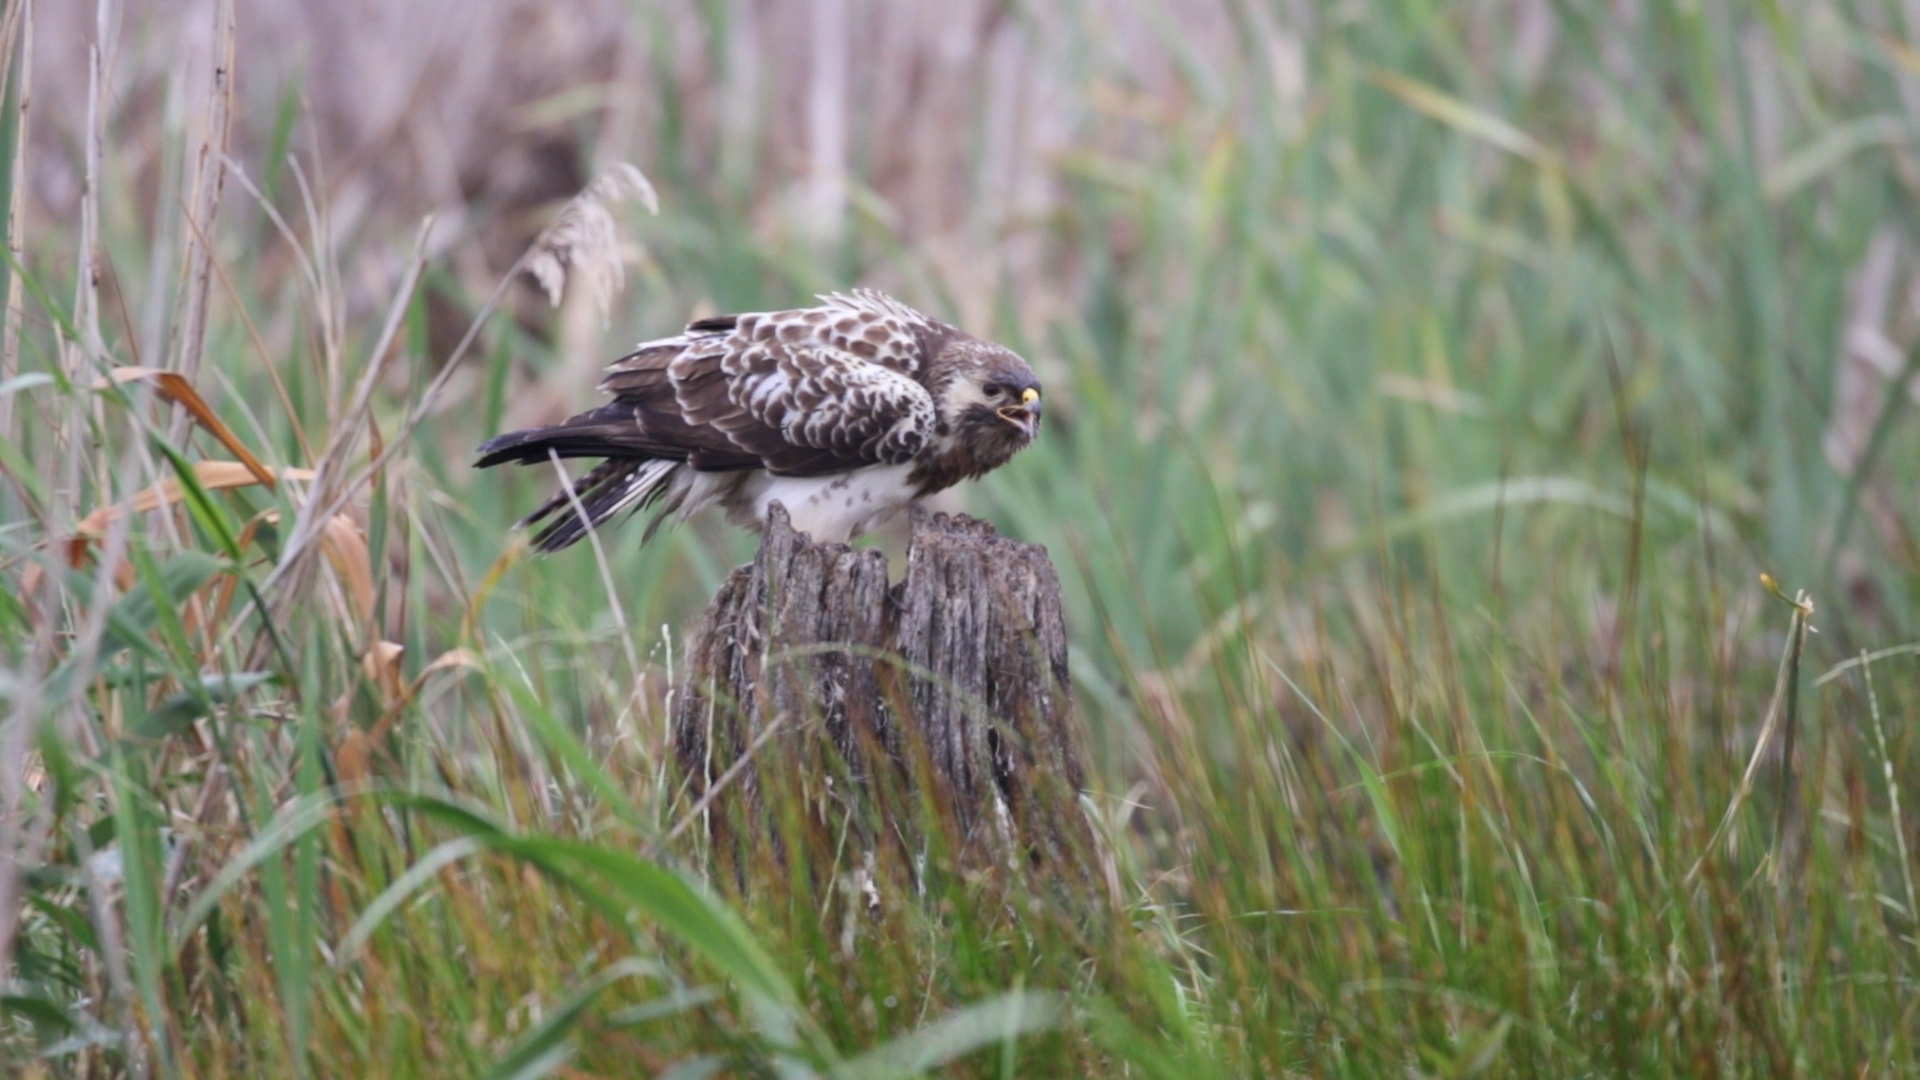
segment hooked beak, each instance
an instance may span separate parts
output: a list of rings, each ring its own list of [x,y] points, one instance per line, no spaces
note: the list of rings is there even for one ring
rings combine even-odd
[[[1002,419],[1020,428],[1027,438],[1032,439],[1037,433],[1042,414],[1042,403],[1038,391],[1030,388],[1023,392],[1022,404],[1005,406],[997,410],[997,415]]]

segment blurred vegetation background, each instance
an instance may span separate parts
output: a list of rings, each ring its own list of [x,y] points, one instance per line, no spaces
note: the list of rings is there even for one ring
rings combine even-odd
[[[922,1063],[974,1075],[1898,1075],[1917,1069],[1915,861],[1920,590],[1920,232],[1920,10],[1900,0],[1203,0],[1008,2],[491,0],[7,3],[2,23],[8,315],[0,358],[0,697],[0,1058],[29,1075],[630,1075],[909,1075]],[[665,752],[663,702],[689,621],[753,541],[703,521],[640,548],[635,527],[554,560],[520,558],[508,528],[553,478],[470,471],[480,440],[583,408],[605,361],[702,313],[786,307],[851,284],[873,285],[1024,353],[1050,388],[1038,445],[961,497],[1008,534],[1048,545],[1069,593],[1077,699],[1100,762],[1085,806],[1106,835],[1104,895],[1072,901],[1033,885],[926,869],[870,914],[833,849],[706,883]],[[585,258],[556,309],[519,262],[568,201],[621,161],[639,166],[658,198],[610,200],[626,287],[602,313]]]

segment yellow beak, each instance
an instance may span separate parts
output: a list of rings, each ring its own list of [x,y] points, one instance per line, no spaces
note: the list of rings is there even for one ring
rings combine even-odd
[[[1031,434],[1036,431],[1042,415],[1042,404],[1039,391],[1033,388],[1028,388],[1021,392],[1020,405],[1003,407],[997,411],[997,415]]]

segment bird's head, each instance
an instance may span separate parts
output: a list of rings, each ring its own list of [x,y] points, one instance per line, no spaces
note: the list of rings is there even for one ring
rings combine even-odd
[[[1001,346],[971,340],[950,344],[939,357],[954,373],[939,395],[940,416],[951,432],[983,448],[1003,450],[1002,459],[1023,448],[1037,435],[1042,415],[1042,388],[1031,368],[1020,356]]]

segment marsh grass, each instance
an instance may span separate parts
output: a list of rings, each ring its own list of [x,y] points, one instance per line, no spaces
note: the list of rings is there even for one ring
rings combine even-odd
[[[101,120],[78,223],[12,218],[0,498],[1,641],[0,1058],[13,1076],[264,1075],[1083,1076],[1899,1076],[1920,1068],[1915,885],[1914,429],[1897,382],[1852,410],[1835,389],[1864,316],[1850,289],[1876,236],[1892,236],[1896,294],[1911,286],[1913,30],[1891,6],[1650,4],[1625,19],[1526,4],[1321,11],[1306,50],[1306,110],[1258,50],[1177,69],[1187,95],[1130,103],[1111,60],[1085,56],[1086,148],[1053,164],[1070,196],[1041,227],[1051,294],[1073,301],[1032,321],[1014,269],[998,285],[999,335],[1041,363],[1052,390],[1047,436],[973,496],[1008,533],[1047,543],[1071,592],[1076,692],[1099,762],[1082,807],[1100,836],[1093,887],[960,868],[940,805],[924,801],[920,858],[866,860],[811,811],[821,791],[774,781],[761,793],[780,841],[718,873],[662,727],[691,617],[748,544],[697,525],[640,549],[625,530],[563,558],[528,560],[507,529],[549,476],[475,476],[464,465],[543,346],[484,303],[465,356],[428,356],[425,230],[384,313],[349,319],[323,197],[294,168],[146,220],[115,176],[116,130]],[[658,332],[710,297],[736,308],[784,303],[882,262],[909,279],[939,276],[877,217],[851,214],[844,250],[821,255],[743,230],[747,192],[704,183],[667,128],[647,160],[662,216],[628,220],[653,264],[627,316]],[[165,378],[124,314],[153,307],[177,330]],[[1555,21],[1543,59],[1520,63],[1522,29],[1543,10]],[[0,149],[15,201],[28,162],[7,128]],[[213,257],[153,258],[157,238],[189,236]],[[7,124],[19,123],[20,66],[9,67]],[[1869,451],[1834,465],[1835,432]],[[1911,338],[1897,312],[1865,331]],[[10,4],[6,56],[24,47]]]

